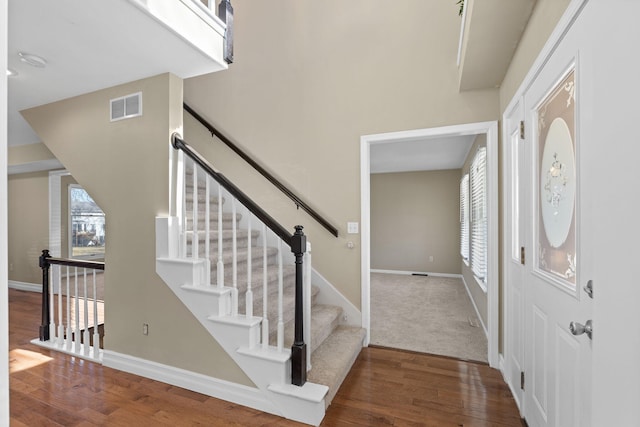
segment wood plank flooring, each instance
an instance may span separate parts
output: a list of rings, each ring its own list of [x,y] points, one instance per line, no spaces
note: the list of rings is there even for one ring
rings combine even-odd
[[[244,407],[172,386],[108,368],[79,359],[33,346],[29,341],[37,336],[39,321],[39,294],[9,289],[10,332],[10,382],[11,426],[210,426],[296,426],[300,424]],[[328,409],[322,426],[523,426],[509,390],[498,372],[485,365],[421,354],[380,348],[365,348]]]

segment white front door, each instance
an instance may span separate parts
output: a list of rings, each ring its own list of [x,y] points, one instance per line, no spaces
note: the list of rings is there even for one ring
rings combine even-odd
[[[568,37],[551,57],[524,95],[525,137],[525,159],[527,170],[520,175],[521,194],[527,196],[524,209],[524,242],[527,258],[523,271],[524,299],[524,357],[525,361],[524,412],[529,426],[586,427],[591,426],[591,395],[592,339],[582,329],[592,318],[592,299],[584,289],[592,275],[589,240],[593,230],[585,208],[590,201],[588,190],[582,183],[581,176],[585,167],[581,153],[582,135],[584,118],[581,114],[584,105],[590,98],[581,96],[584,92],[580,59],[576,45]],[[573,331],[569,327],[575,321]]]

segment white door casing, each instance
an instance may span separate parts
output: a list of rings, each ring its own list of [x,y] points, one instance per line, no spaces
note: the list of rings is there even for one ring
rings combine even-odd
[[[361,285],[362,327],[366,329],[365,345],[369,344],[370,330],[370,149],[371,145],[416,140],[427,138],[481,134],[487,134],[487,211],[488,217],[487,286],[487,304],[488,358],[490,366],[497,368],[499,364],[498,348],[499,344],[499,271],[498,246],[499,242],[498,217],[498,125],[497,121],[491,121],[415,130],[394,132],[381,134],[367,135],[361,137]]]

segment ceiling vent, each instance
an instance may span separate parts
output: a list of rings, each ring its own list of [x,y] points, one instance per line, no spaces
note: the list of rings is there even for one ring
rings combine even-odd
[[[118,98],[112,99],[110,101],[110,115],[111,121],[115,121],[140,116],[142,115],[142,91],[137,93]]]

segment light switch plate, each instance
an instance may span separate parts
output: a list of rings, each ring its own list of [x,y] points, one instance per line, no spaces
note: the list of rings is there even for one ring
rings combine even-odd
[[[347,230],[348,234],[358,234],[359,232],[359,223],[357,222],[348,222],[347,225]]]

